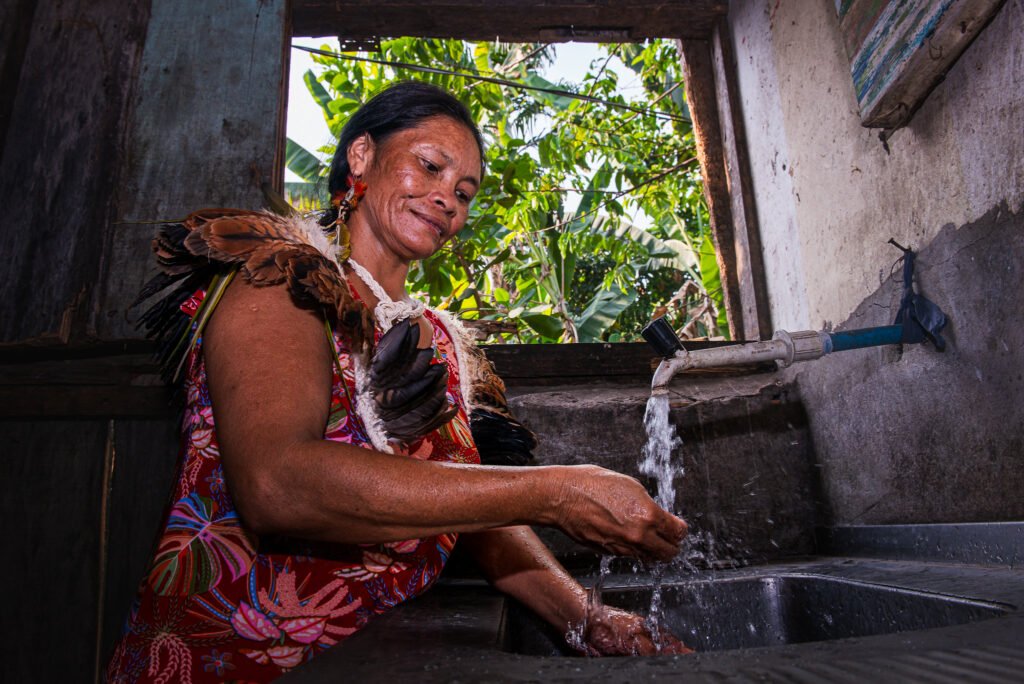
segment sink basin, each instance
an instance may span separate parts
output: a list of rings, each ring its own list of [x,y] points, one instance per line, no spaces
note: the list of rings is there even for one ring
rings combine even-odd
[[[661,603],[663,624],[696,651],[717,651],[870,636],[962,624],[1005,615],[1009,607],[965,598],[886,585],[812,574],[776,574],[761,576],[699,580],[663,585]],[[529,655],[572,655],[562,638],[523,607],[510,601],[506,608],[501,639],[505,651]],[[603,590],[602,599],[606,604],[646,615],[650,610],[652,591],[651,587],[626,587]]]

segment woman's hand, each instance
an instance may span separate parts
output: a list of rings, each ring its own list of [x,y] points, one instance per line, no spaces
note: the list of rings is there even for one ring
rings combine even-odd
[[[587,465],[563,468],[562,494],[557,525],[568,535],[577,541],[615,555],[667,560],[678,554],[680,542],[687,533],[687,525],[683,520],[665,511],[654,502],[641,484],[635,479],[600,467]]]
[[[498,589],[517,599],[562,633],[569,632],[569,642],[583,654],[594,656],[673,654],[684,654],[693,652],[667,630],[660,630],[655,635],[640,616],[592,601],[588,592],[571,577],[529,527],[509,527],[463,535],[459,545],[465,545],[478,563],[485,576]]]
[[[693,653],[693,650],[687,647],[676,637],[666,630],[660,628],[655,635],[642,617],[616,608],[602,605],[596,605],[589,609],[583,632],[581,645],[586,655],[597,656],[621,656],[676,655]]]

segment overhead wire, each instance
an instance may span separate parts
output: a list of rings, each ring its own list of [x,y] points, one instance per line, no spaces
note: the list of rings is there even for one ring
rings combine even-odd
[[[421,65],[404,62],[353,55],[292,44],[293,49],[344,60],[378,64],[400,68],[418,72],[452,76],[486,82],[517,89],[538,92],[604,105],[609,107],[627,110],[632,112],[675,121],[688,122],[685,117],[666,112],[644,108],[562,89],[531,85],[516,81],[474,73]]]

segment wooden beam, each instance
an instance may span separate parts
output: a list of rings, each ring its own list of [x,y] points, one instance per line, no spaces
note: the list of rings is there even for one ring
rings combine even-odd
[[[742,315],[742,337],[748,340],[769,339],[773,333],[761,241],[749,162],[745,129],[742,116],[742,104],[739,98],[734,55],[726,21],[720,20],[713,31],[711,45],[722,150],[732,219],[736,277]]]
[[[139,338],[126,308],[154,269],[149,249],[154,226],[132,222],[175,219],[202,207],[223,206],[253,209],[263,206],[262,184],[279,185],[283,168],[279,166],[283,137],[288,36],[286,0],[153,0],[152,16],[142,59],[142,73],[133,100],[133,112],[124,143],[126,160],[118,200],[119,214],[104,242],[101,284],[91,301],[90,335],[103,340]]]
[[[43,358],[36,360],[15,360],[0,364],[0,415],[9,418],[77,418],[154,417],[174,416],[177,411],[171,389],[163,385],[151,354],[142,353],[78,358]]]
[[[334,0],[292,0],[292,13],[295,36],[338,36],[354,39],[407,36],[537,42],[589,41],[594,42],[626,42],[661,37],[707,37],[715,19],[727,12],[727,2],[712,0],[640,0],[626,3],[613,0],[557,0],[520,2],[515,0],[352,0],[341,2]]]
[[[705,196],[708,204],[713,236],[721,278],[731,339],[743,339],[746,329],[743,316],[744,310],[736,268],[737,261],[729,176],[723,153],[722,131],[719,116],[711,40],[681,40],[680,45],[687,100],[692,118],[697,150],[705,185]]]
[[[157,367],[149,353],[135,353],[81,358],[46,358],[0,362],[0,416],[7,418],[66,418],[166,418],[176,415],[177,407],[173,389],[162,384]],[[589,343],[566,345],[496,344],[481,347],[495,364],[499,375],[510,385],[595,383],[600,382],[649,382],[653,371],[660,360],[646,343]],[[722,342],[687,341],[683,344],[689,350],[721,346]]]

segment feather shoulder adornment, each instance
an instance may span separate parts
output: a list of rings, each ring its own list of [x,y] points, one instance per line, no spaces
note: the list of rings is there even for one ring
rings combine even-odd
[[[135,303],[145,301],[162,292],[168,292],[143,314],[138,323],[160,342],[160,358],[169,379],[175,379],[187,354],[231,278],[237,273],[256,286],[285,285],[297,306],[322,311],[329,323],[337,326],[357,354],[372,347],[374,327],[370,313],[351,293],[333,247],[315,220],[296,215],[280,216],[272,213],[223,208],[196,211],[180,222],[165,225],[152,243],[161,272],[146,284]],[[182,314],[180,308],[196,291],[206,288],[206,296],[191,317]]]
[[[533,463],[533,451],[538,444],[535,434],[514,417],[508,405],[505,385],[493,365],[484,352],[475,342],[470,332],[453,315],[445,311],[433,311],[444,324],[451,337],[455,341],[460,370],[460,385],[470,422],[471,433],[483,464],[525,466]]]

